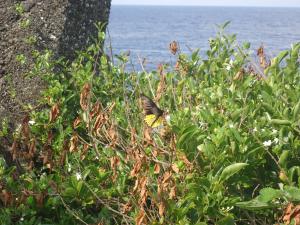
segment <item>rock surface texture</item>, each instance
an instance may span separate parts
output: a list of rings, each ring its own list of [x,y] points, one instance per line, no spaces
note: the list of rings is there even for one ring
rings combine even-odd
[[[49,49],[59,56],[63,56],[67,59],[72,60],[75,56],[75,51],[82,49],[91,43],[93,37],[97,36],[97,30],[94,24],[97,22],[108,22],[110,7],[111,0],[27,0],[23,1],[19,0],[0,0],[0,121],[4,118],[20,121],[23,115],[24,107],[29,104],[34,104],[43,86],[42,82],[37,78],[29,78],[26,74],[29,70],[32,63],[32,59],[31,54],[34,49],[39,50]],[[26,62],[22,66],[19,61],[24,55]],[[20,54],[19,60],[15,59]]]
[[[35,106],[41,90],[43,89],[43,82],[37,77],[29,77],[27,74],[31,67],[33,62],[32,55],[33,50],[37,50],[42,51],[46,49],[52,50],[56,56],[62,56],[71,61],[75,56],[75,51],[83,49],[92,42],[92,37],[96,36],[98,31],[94,23],[99,22],[107,23],[109,16],[111,0],[6,0],[0,0],[0,129],[2,129],[1,122],[4,118],[8,119],[10,128],[14,128],[19,124],[26,113],[26,106],[30,105]],[[18,169],[18,162],[13,160],[9,150],[12,143],[10,137],[0,137],[0,156],[3,156],[8,166],[16,165]]]

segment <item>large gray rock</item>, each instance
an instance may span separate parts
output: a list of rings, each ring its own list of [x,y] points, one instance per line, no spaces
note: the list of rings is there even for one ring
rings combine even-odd
[[[72,60],[75,56],[75,50],[79,50],[84,48],[91,43],[93,37],[97,36],[97,31],[94,25],[97,21],[108,22],[111,0],[27,0],[23,1],[17,0],[0,0],[0,120],[5,117],[16,118],[18,121],[22,116],[27,104],[34,104],[38,97],[43,84],[38,78],[29,78],[25,76],[32,63],[31,53],[33,49],[43,50],[44,49],[51,49],[59,56],[63,56],[67,59]],[[17,54],[23,54],[27,59],[26,65],[21,65],[16,60]],[[20,14],[17,13],[16,6],[22,4],[24,12]],[[34,44],[28,44],[29,39],[38,41]]]
[[[0,0],[0,130],[2,118],[7,118],[11,121],[13,126],[20,122],[26,111],[27,104],[35,105],[42,89],[44,84],[38,77],[31,78],[25,75],[30,70],[33,61],[31,52],[35,49],[40,50],[49,49],[53,51],[56,56],[63,56],[71,61],[75,56],[75,51],[83,49],[92,42],[92,37],[96,37],[97,30],[94,24],[97,22],[108,22],[111,0],[11,0]],[[24,55],[27,59],[25,64],[21,65],[15,58],[20,54]],[[4,143],[0,136],[0,155],[3,150],[1,146]],[[22,10],[18,6],[22,5]]]

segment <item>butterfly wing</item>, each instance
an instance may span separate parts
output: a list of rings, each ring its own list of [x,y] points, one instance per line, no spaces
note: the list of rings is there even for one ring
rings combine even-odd
[[[146,115],[153,114],[155,114],[157,116],[161,116],[163,113],[163,111],[157,107],[157,105],[148,97],[144,95],[142,95],[141,98],[144,111]]]
[[[160,126],[163,125],[163,117],[162,119],[163,112],[162,110],[158,108],[156,104],[148,97],[144,95],[141,96],[141,97],[143,109],[144,109],[145,117],[144,119],[148,126],[155,128]]]
[[[153,128],[156,128],[163,125],[163,118],[161,116],[157,118],[157,116],[153,114],[148,114],[150,115],[146,115],[144,119],[144,120],[147,124],[149,126]]]

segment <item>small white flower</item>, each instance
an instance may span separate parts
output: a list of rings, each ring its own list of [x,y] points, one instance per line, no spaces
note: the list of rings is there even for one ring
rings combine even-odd
[[[80,173],[78,171],[75,175],[77,180],[80,180],[82,177]]]
[[[227,71],[230,71],[231,69],[231,65],[227,65],[226,68]]]
[[[270,140],[266,141],[263,142],[264,147],[268,147],[272,145],[272,141]]]
[[[22,217],[21,216],[20,221],[24,221],[24,217]]]
[[[257,132],[257,128],[255,127],[254,126],[253,132]]]
[[[35,121],[31,120],[28,122],[30,125],[34,125],[35,123]]]
[[[272,134],[276,134],[278,131],[275,129],[273,129],[272,132]]]
[[[233,124],[229,124],[229,128],[234,128],[234,125]]]
[[[278,144],[279,143],[279,139],[277,138],[275,138],[274,141],[275,144]]]

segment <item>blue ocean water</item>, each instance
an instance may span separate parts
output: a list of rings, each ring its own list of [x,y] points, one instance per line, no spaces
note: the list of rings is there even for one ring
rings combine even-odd
[[[141,70],[139,60],[146,59],[146,69],[155,69],[159,63],[168,63],[176,61],[169,51],[169,43],[174,40],[178,41],[183,52],[189,53],[191,49],[199,48],[203,52],[208,49],[208,39],[216,35],[217,29],[216,24],[221,24],[227,21],[231,21],[226,33],[236,33],[239,43],[249,41],[253,50],[257,49],[263,42],[268,55],[273,56],[280,51],[289,48],[291,44],[300,41],[300,8],[274,8],[238,7],[214,7],[158,6],[117,6],[112,6],[108,29],[114,54],[118,54],[130,50],[131,59],[137,70]]]

